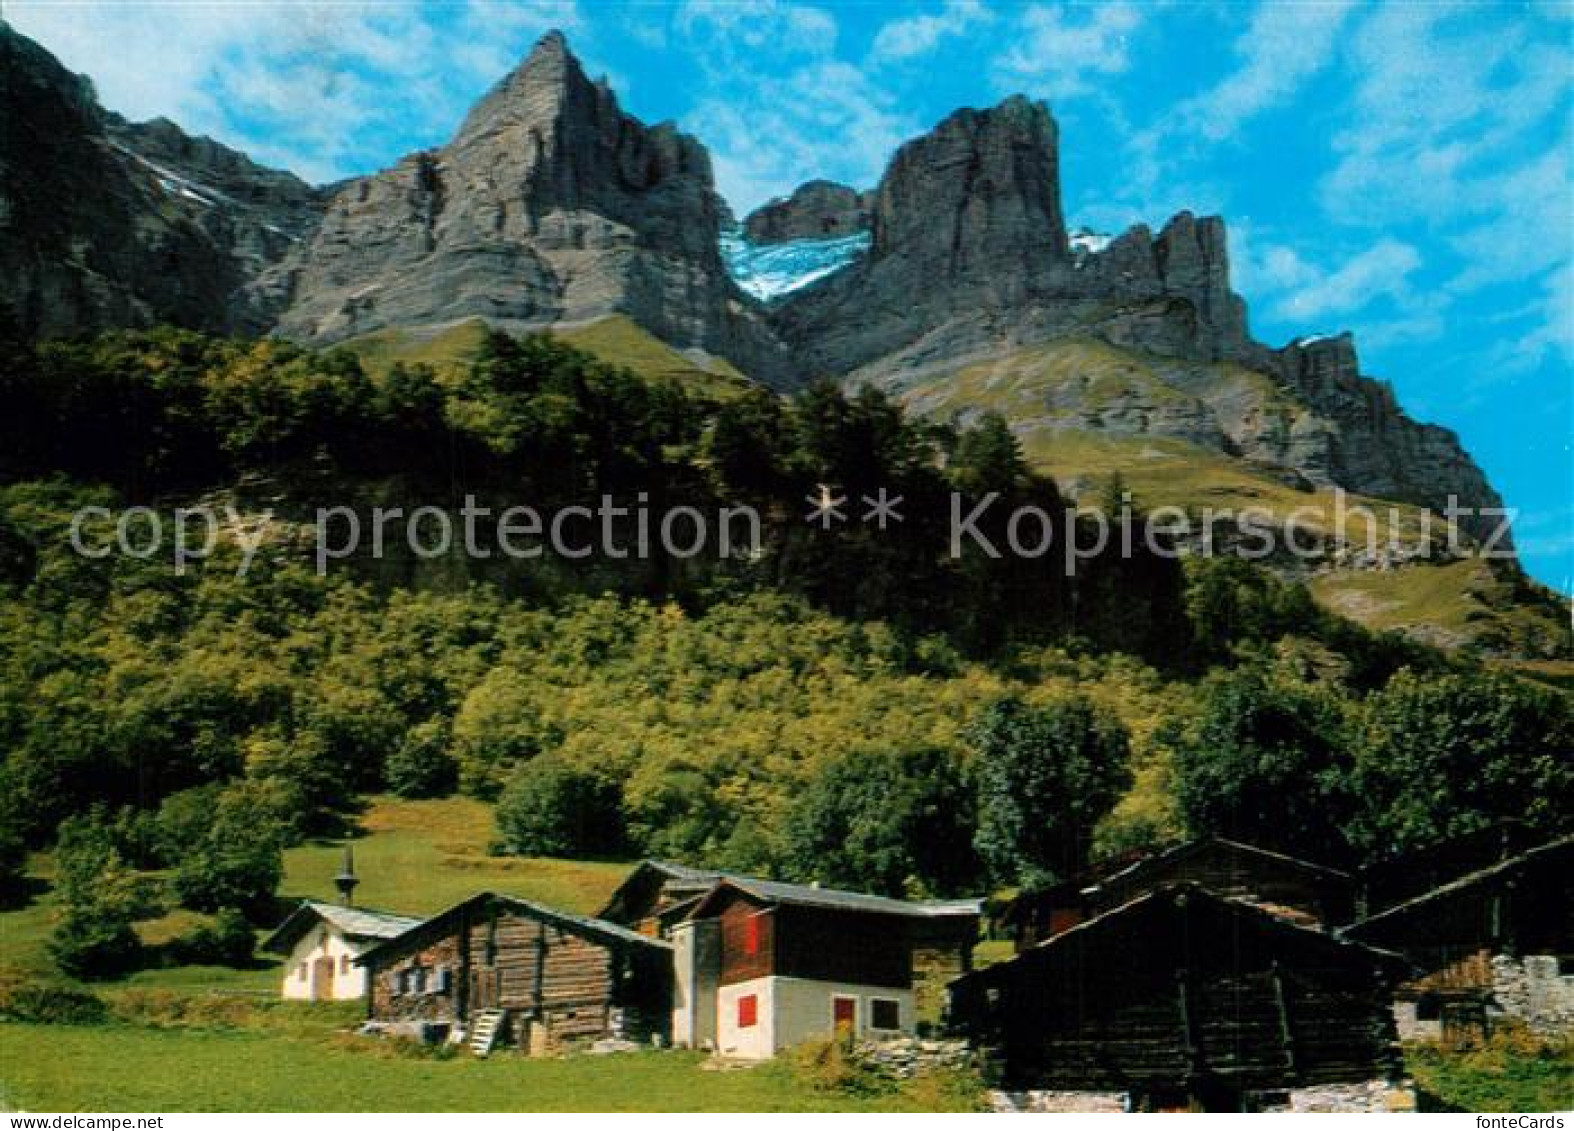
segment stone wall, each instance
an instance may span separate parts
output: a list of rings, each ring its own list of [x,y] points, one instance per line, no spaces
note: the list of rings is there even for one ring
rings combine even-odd
[[[1126,1109],[1126,1094],[1118,1092],[1058,1091],[1039,1090],[1020,1092],[995,1091],[988,1093],[991,1110],[998,1113],[1124,1113]]]
[[[958,1040],[936,1040],[904,1037],[875,1041],[860,1042],[857,1052],[865,1063],[879,1067],[899,1079],[907,1079],[921,1072],[939,1069],[967,1069],[976,1063],[974,1054],[967,1042]]]
[[[1496,954],[1491,961],[1494,999],[1504,1015],[1522,1020],[1534,1032],[1545,1035],[1574,1034],[1574,975],[1559,976],[1559,959],[1553,955],[1531,955],[1518,958]]]

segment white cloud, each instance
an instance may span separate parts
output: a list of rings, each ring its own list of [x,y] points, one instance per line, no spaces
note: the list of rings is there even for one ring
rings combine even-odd
[[[1233,47],[1242,65],[1215,86],[1178,107],[1170,130],[1197,130],[1208,140],[1218,141],[1232,136],[1244,122],[1291,99],[1308,79],[1328,65],[1335,40],[1353,4],[1348,0],[1325,0],[1319,3],[1262,3],[1256,9],[1248,27]]]
[[[700,101],[684,118],[685,127],[704,139],[711,151],[719,191],[741,214],[771,198],[785,193],[811,177],[828,177],[864,187],[875,182],[892,150],[916,131],[915,124],[898,109],[894,97],[852,64],[829,59],[813,60],[772,81],[733,82]]]
[[[1386,238],[1350,258],[1331,272],[1297,280],[1279,304],[1279,316],[1287,319],[1320,318],[1345,314],[1362,309],[1380,298],[1405,299],[1409,294],[1409,276],[1421,266],[1421,257],[1415,247],[1397,240]],[[1301,263],[1286,263],[1283,268],[1292,276],[1301,269]]]
[[[930,54],[947,38],[964,34],[975,26],[988,21],[992,15],[979,0],[948,0],[939,12],[896,19],[884,24],[876,35],[870,50],[870,63],[876,65],[907,61]]]
[[[1141,22],[1141,13],[1134,4],[1121,2],[1071,9],[1040,4],[1024,8],[1010,36],[1015,42],[994,63],[994,77],[997,87],[1010,90],[1024,90],[1044,97],[1064,99],[1092,92],[1095,79],[1125,72],[1130,64],[1129,39]]]
[[[779,57],[787,54],[830,55],[834,50],[839,29],[834,16],[824,9],[780,0],[683,0],[673,21],[678,30],[691,40],[690,46],[699,56],[713,51],[747,63],[747,54],[768,50]]]
[[[398,156],[384,146],[408,146],[412,133],[427,145],[445,140],[471,100],[518,61],[537,36],[554,25],[572,31],[585,28],[574,4],[565,0],[504,4],[472,0],[464,7],[429,8],[391,4],[269,2],[237,3],[126,4],[92,0],[10,0],[6,16],[19,31],[38,40],[71,69],[91,75],[105,105],[135,120],[167,115],[190,132],[209,134],[258,158],[320,182],[367,171]]]

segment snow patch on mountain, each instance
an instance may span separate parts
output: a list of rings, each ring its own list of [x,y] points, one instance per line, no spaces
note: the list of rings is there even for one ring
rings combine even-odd
[[[844,268],[865,254],[872,241],[868,231],[829,239],[808,239],[761,245],[750,242],[740,227],[723,230],[720,241],[721,254],[731,276],[742,290],[763,301],[770,301],[803,288]]]
[[[1085,256],[1099,253],[1106,249],[1114,238],[1106,234],[1095,232],[1088,228],[1082,226],[1070,234],[1068,240],[1073,252]]]

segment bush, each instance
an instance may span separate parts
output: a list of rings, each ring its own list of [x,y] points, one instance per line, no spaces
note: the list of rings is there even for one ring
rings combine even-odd
[[[140,966],[143,956],[141,943],[128,921],[108,914],[96,914],[94,909],[72,907],[51,936],[48,949],[57,966],[66,974],[84,981],[110,980],[124,976]]]
[[[84,1025],[100,1024],[107,1019],[108,1011],[104,1002],[94,994],[61,986],[25,981],[0,983],[0,1020],[38,1024]]]
[[[624,841],[619,787],[593,774],[569,766],[553,755],[537,757],[516,770],[497,805],[496,819],[506,853],[521,855],[579,857],[617,853]]]
[[[862,1057],[851,1038],[843,1037],[809,1041],[789,1049],[786,1059],[793,1076],[812,1091],[865,1096],[887,1094],[895,1089],[895,1080],[891,1075]]]
[[[249,965],[254,958],[255,936],[252,926],[240,911],[229,908],[219,911],[212,924],[204,924],[168,944],[166,951],[172,961],[180,965],[215,965],[239,968]]]
[[[445,796],[456,788],[458,770],[457,763],[449,750],[451,739],[449,728],[444,721],[434,719],[421,723],[410,729],[387,762],[385,775],[388,787],[399,796],[409,798],[427,798]]]

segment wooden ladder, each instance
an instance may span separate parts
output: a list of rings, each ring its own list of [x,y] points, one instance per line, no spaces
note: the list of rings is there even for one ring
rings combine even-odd
[[[485,1058],[493,1050],[503,1033],[506,1010],[479,1010],[474,1015],[469,1037],[469,1047],[475,1056]]]

